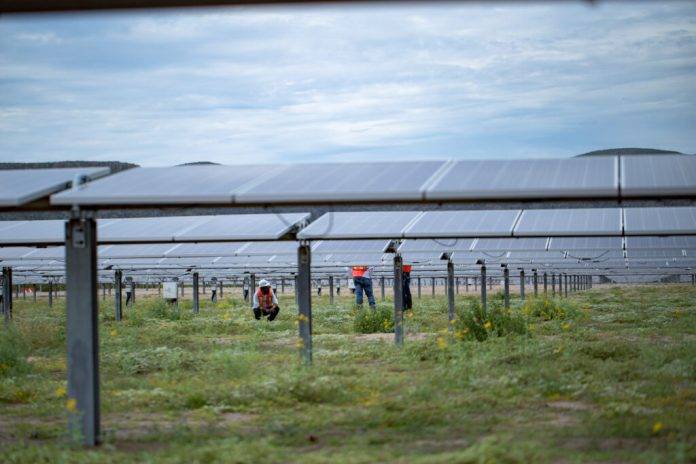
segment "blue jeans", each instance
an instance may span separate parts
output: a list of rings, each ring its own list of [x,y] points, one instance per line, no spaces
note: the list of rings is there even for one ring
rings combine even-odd
[[[363,305],[363,290],[367,296],[368,302],[370,307],[375,307],[376,305],[373,293],[372,286],[372,281],[370,278],[358,277],[354,277],[355,290],[356,300],[357,305]]]

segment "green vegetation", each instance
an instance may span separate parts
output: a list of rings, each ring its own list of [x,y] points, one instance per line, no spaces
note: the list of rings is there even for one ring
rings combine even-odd
[[[107,300],[101,307],[100,321],[103,445],[94,451],[70,444],[66,432],[64,307],[61,300],[50,310],[45,303],[16,300],[14,330],[0,329],[0,462],[338,462],[519,463],[536,462],[610,462],[683,463],[696,461],[696,289],[687,285],[600,288],[574,295],[568,300],[513,300],[509,314],[499,298],[491,298],[487,315],[469,299],[460,297],[453,331],[448,330],[446,301],[441,297],[416,299],[414,310],[405,313],[406,345],[396,349],[391,334],[356,334],[371,331],[347,296],[330,305],[326,296],[313,302],[314,366],[302,367],[297,352],[297,315],[292,295],[281,295],[281,313],[275,323],[254,320],[249,309],[237,298],[226,298],[214,305],[205,299],[200,314],[193,316],[188,302],[176,309],[152,298],[140,297],[121,323],[113,320],[113,304]],[[484,329],[486,337],[462,335],[463,330]],[[379,310],[392,316],[388,301]]]
[[[355,310],[354,323],[354,331],[357,333],[382,333],[393,332],[394,328],[394,312],[393,307],[389,307],[384,305],[380,305],[375,308],[358,308]]]

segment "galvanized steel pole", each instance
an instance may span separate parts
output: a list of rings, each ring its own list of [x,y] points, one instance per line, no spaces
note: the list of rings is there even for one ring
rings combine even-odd
[[[447,265],[447,288],[448,310],[448,326],[451,332],[452,328],[452,322],[455,318],[455,300],[454,263],[450,260],[448,260]]]
[[[312,312],[311,289],[311,253],[310,246],[305,243],[301,243],[298,247],[298,269],[296,290],[298,305],[298,322],[300,342],[300,355],[305,364],[312,364]]]
[[[115,300],[114,304],[115,314],[115,320],[119,322],[122,318],[122,271],[117,269],[114,273],[115,293]]]
[[[192,286],[193,305],[192,308],[193,313],[195,314],[199,313],[200,308],[199,305],[199,276],[198,272],[194,272],[192,276],[193,281]]]
[[[394,260],[394,283],[393,287],[394,295],[394,323],[395,345],[403,345],[403,267],[403,263],[401,255],[395,255]]]
[[[65,261],[66,271],[66,317],[68,400],[72,406],[68,408],[69,425],[72,437],[80,437],[85,445],[94,446],[100,442],[100,418],[98,338],[97,255],[97,226],[94,218],[78,219],[73,218],[66,223]]]

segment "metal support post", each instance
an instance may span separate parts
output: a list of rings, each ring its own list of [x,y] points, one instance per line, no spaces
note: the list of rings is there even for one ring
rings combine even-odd
[[[93,218],[72,219],[66,223],[65,259],[66,273],[66,301],[67,375],[68,402],[73,405],[69,409],[69,425],[72,437],[79,436],[85,445],[94,446],[100,442],[100,419],[98,337],[97,255],[97,224]]]
[[[253,304],[253,295],[256,291],[256,278],[255,274],[250,274],[249,296],[249,302]],[[311,289],[311,280],[310,282],[310,291]]]
[[[538,297],[538,273],[536,269],[534,269],[533,272],[533,285],[534,297]]]
[[[465,287],[465,292],[468,293],[469,291],[469,279],[468,277],[464,277]]]
[[[417,280],[417,291],[418,299],[422,298],[421,297],[421,277],[418,277]]]
[[[509,270],[506,265],[503,270],[504,290],[504,304],[505,308],[509,308],[510,306],[509,279]]]
[[[566,298],[568,295],[568,275],[566,274],[563,275],[564,285],[564,294]]]
[[[37,294],[38,288],[37,284],[33,284],[32,287],[33,298],[33,302],[36,303],[37,299]]]
[[[220,299],[222,299],[224,295],[223,296],[224,288],[224,281],[221,279],[220,278],[219,285],[219,295]]]
[[[4,320],[7,325],[12,317],[12,269],[9,267],[3,267],[2,272],[2,290],[3,300],[2,311],[4,316]]]
[[[331,274],[328,278],[329,285],[329,289],[330,303],[332,306],[334,303],[334,278]]]
[[[485,314],[487,311],[487,295],[485,282],[486,280],[486,266],[482,265],[480,270],[481,274],[481,302],[482,308]]]
[[[436,284],[434,276],[432,279],[431,277],[432,294],[433,299],[435,296],[435,286]]]
[[[381,275],[380,280],[381,299],[383,301],[385,301],[385,277]]]
[[[459,277],[455,278],[455,291],[458,296],[459,293]]]
[[[192,276],[193,281],[192,286],[192,291],[193,303],[192,310],[194,314],[198,314],[200,310],[199,301],[199,272],[194,272]]]
[[[546,297],[548,293],[548,277],[546,272],[544,272],[543,275],[543,288],[544,296]]]
[[[520,298],[525,301],[525,275],[524,270],[520,270]]]
[[[115,320],[119,322],[122,318],[122,271],[117,269],[114,273],[115,297],[115,302],[114,306],[115,310]]]
[[[298,273],[296,277],[296,290],[298,305],[298,320],[300,343],[300,355],[305,364],[312,364],[312,312],[311,289],[311,253],[310,246],[306,243],[301,243],[298,247]]]
[[[455,318],[455,292],[454,263],[450,260],[448,260],[447,265],[447,288],[448,310],[448,325],[451,332],[453,330],[452,326],[452,322]]]
[[[394,258],[394,282],[393,286],[394,296],[394,325],[395,345],[403,345],[403,294],[403,261],[401,256],[397,254]]]
[[[48,289],[48,303],[50,309],[53,305],[53,284],[52,280],[49,280]]]
[[[136,284],[135,279],[131,279],[130,283],[131,295],[131,307],[134,306],[136,298]]]
[[[281,293],[284,293],[285,291],[285,279],[283,276],[281,279]]]

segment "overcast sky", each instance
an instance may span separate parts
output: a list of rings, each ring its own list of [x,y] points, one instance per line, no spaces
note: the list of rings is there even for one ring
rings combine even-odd
[[[0,161],[48,161],[74,159],[130,161],[144,165],[161,165],[203,160],[225,163],[285,162],[422,158],[539,157],[567,156],[596,149],[631,146],[673,149],[691,153],[696,151],[696,1],[665,4],[648,3],[497,5],[384,6],[236,9],[0,18]]]

